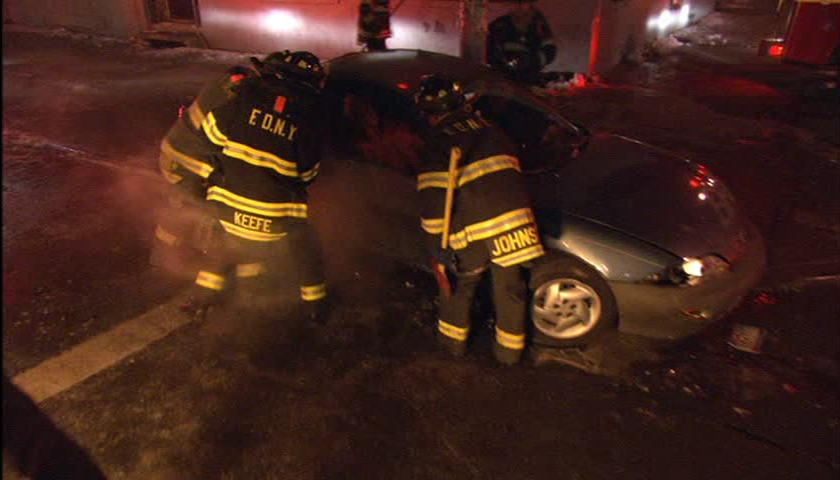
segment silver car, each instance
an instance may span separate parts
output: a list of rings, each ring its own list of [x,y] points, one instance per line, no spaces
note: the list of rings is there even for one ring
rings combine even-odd
[[[482,66],[448,55],[415,50],[395,50],[386,52],[352,53],[330,60],[326,91],[333,107],[334,133],[343,150],[354,149],[367,166],[363,179],[383,214],[386,244],[400,246],[400,254],[422,264],[425,259],[415,201],[412,169],[422,142],[418,134],[424,126],[410,100],[422,74],[443,73],[462,83],[471,106],[502,127],[520,147],[520,159],[532,198],[543,242],[550,252],[530,267],[530,310],[534,343],[557,346],[585,344],[609,328],[658,340],[678,340],[699,332],[737,306],[762,275],[765,265],[765,244],[722,181],[699,163],[633,139],[608,133],[593,133],[563,117],[551,103]]]

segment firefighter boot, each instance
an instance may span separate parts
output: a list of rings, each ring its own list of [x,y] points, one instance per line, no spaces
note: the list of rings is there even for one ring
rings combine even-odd
[[[315,301],[305,301],[302,307],[303,320],[308,323],[315,324],[322,326],[326,324],[329,317],[329,312],[330,310],[327,298],[323,298]]]
[[[523,350],[509,348],[502,345],[497,342],[493,342],[493,352],[494,356],[499,363],[506,365],[513,365],[519,363],[522,356]]]
[[[205,320],[212,307],[217,303],[219,294],[212,290],[194,285],[184,301],[179,305],[179,309],[194,319],[200,321]]]
[[[466,354],[467,346],[466,342],[449,337],[438,331],[437,338],[440,345],[450,354],[457,357],[461,357]]]

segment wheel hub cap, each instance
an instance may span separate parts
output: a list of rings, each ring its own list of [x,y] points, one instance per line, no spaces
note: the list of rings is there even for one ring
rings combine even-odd
[[[551,337],[559,339],[568,339],[582,336],[594,328],[600,319],[601,313],[601,304],[599,296],[590,286],[573,279],[555,279],[542,285],[535,291],[532,304],[532,319],[536,327],[545,334]]]

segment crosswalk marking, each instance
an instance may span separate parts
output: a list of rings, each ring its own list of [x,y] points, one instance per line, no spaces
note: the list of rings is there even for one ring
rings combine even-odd
[[[139,316],[118,325],[110,330],[92,338],[15,376],[12,381],[35,402],[39,403],[64,391],[133,354],[142,350],[152,343],[166,336],[180,327],[190,322],[191,318],[179,311],[178,306],[179,302],[175,300],[159,306]]]

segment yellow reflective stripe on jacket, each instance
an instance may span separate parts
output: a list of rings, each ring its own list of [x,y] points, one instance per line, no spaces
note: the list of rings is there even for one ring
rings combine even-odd
[[[489,238],[528,223],[534,223],[534,217],[531,208],[525,208],[513,210],[488,220],[469,225],[460,231],[450,235],[449,243],[453,249],[459,250],[467,247],[469,243]],[[429,219],[421,218],[421,226],[428,234],[441,234],[443,219]]]
[[[488,174],[507,169],[513,169],[520,172],[519,162],[517,158],[509,155],[497,155],[474,162],[466,166],[461,170],[458,185],[462,186],[467,183]]]
[[[301,294],[301,298],[306,301],[314,301],[326,297],[326,284],[317,284],[319,285],[305,286],[301,286],[300,289]]]
[[[443,230],[443,219],[439,218],[431,219],[421,218],[421,228],[426,232],[432,235],[442,234]],[[451,234],[449,238],[449,245],[454,249],[463,249],[468,245],[467,234],[465,230]]]
[[[501,266],[506,267],[518,264],[541,256],[545,254],[545,251],[541,243],[503,256],[492,259],[492,262]]]
[[[168,139],[163,139],[161,146],[161,151],[166,154],[172,156],[177,163],[193,173],[206,179],[212,172],[215,169],[210,165],[176,150],[171,144]]]
[[[472,242],[492,237],[504,232],[529,223],[534,223],[534,217],[531,209],[527,207],[513,210],[488,220],[469,225],[465,229],[468,241]]]
[[[287,235],[285,232],[279,233],[268,233],[249,230],[223,220],[219,220],[226,232],[236,236],[250,240],[268,242],[280,240]]]
[[[513,169],[520,172],[519,160],[516,157],[508,155],[496,155],[472,163],[462,168],[458,169],[456,175],[458,179],[457,186],[461,187],[468,183],[485,175],[506,169]],[[417,191],[427,188],[447,188],[448,184],[448,172],[442,171],[424,173],[417,176],[418,180]]]
[[[159,225],[157,225],[155,231],[155,237],[164,243],[171,246],[175,246],[180,242],[177,236],[169,232]]]
[[[191,124],[196,130],[201,130],[205,117],[199,106],[197,101],[194,101],[187,110],[188,117]]]
[[[280,174],[286,176],[294,178],[304,178],[304,175],[299,174],[296,163],[286,160],[271,153],[253,148],[241,143],[232,141],[225,136],[219,129],[214,115],[211,111],[207,116],[203,124],[204,131],[211,142],[222,147],[224,154],[256,166],[270,168]],[[304,174],[307,178],[311,179],[317,174],[317,166]]]
[[[216,124],[216,119],[211,111],[204,120],[202,124],[202,127],[208,139],[213,143],[222,147],[226,146],[228,142],[227,138],[218,128]]]
[[[515,350],[522,350],[525,346],[525,334],[514,334],[501,330],[497,325],[496,330],[496,342],[507,348]]]
[[[448,172],[442,172],[436,171],[434,172],[429,172],[418,175],[417,180],[417,190],[419,191],[427,188],[431,188],[435,187],[444,189],[448,188]]]
[[[161,172],[164,178],[168,183],[172,184],[176,184],[183,180],[183,177],[169,171],[161,170]]]
[[[242,278],[259,276],[266,271],[264,264],[260,262],[255,263],[241,264],[236,265],[236,277]]]
[[[421,228],[426,232],[430,234],[441,234],[443,231],[443,226],[444,218],[439,218],[429,219],[421,217]]]
[[[262,202],[238,195],[223,188],[217,186],[209,187],[206,200],[217,201],[236,209],[259,215],[271,217],[286,217],[307,218],[308,214],[308,206],[304,203],[278,203]]]
[[[296,164],[283,159],[271,153],[255,149],[240,143],[228,141],[222,152],[228,156],[242,160],[252,165],[270,168],[282,175],[295,178],[299,177],[297,170]]]
[[[208,289],[215,290],[219,291],[223,289],[225,284],[225,279],[223,276],[206,271],[203,270],[198,272],[195,282],[196,284]]]
[[[173,171],[177,168],[178,163],[168,154],[161,153],[159,156],[159,168],[161,173],[167,182],[171,184],[177,184],[184,178]]]
[[[300,177],[303,181],[308,182],[315,178],[318,174],[320,169],[320,163],[321,162],[317,163],[309,170],[300,174]]]
[[[444,320],[438,320],[438,330],[444,335],[455,340],[462,341],[466,341],[468,337],[469,331],[469,327],[458,327],[443,321]]]

